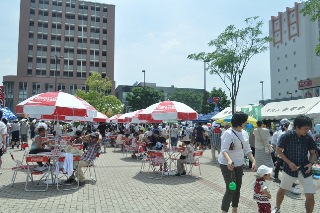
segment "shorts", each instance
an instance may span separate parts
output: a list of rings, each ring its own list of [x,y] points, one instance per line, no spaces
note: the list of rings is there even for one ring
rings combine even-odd
[[[13,131],[12,133],[12,137],[11,141],[18,142],[19,142],[19,131]]]
[[[27,142],[28,141],[27,134],[23,134],[19,135],[21,136],[21,142]]]
[[[102,145],[107,145],[107,142],[106,137],[102,137]]]
[[[204,138],[202,138],[196,137],[195,142],[200,143],[203,145],[205,144],[205,142]]]
[[[307,194],[315,194],[315,189],[312,176],[310,176],[306,178],[305,179],[300,171],[299,170],[298,177],[293,177],[289,175],[284,172],[282,172],[282,180],[280,186],[282,189],[289,190],[292,188],[292,184],[298,179],[300,182],[304,190],[304,193]]]

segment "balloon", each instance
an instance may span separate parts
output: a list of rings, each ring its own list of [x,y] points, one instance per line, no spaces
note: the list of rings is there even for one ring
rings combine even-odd
[[[236,186],[235,182],[230,182],[229,185],[229,189],[232,191],[236,190]]]

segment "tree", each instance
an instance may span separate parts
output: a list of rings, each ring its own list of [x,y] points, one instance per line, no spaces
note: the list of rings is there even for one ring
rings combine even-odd
[[[236,29],[235,25],[229,25],[216,39],[212,40],[207,44],[211,47],[214,47],[214,51],[210,53],[206,53],[202,52],[198,54],[190,54],[187,58],[202,61],[204,59],[208,60],[208,66],[206,69],[212,74],[218,75],[228,90],[231,100],[233,114],[235,111],[235,106],[240,84],[241,78],[248,63],[253,56],[267,50],[266,44],[272,40],[272,38],[262,35],[262,29],[263,22],[258,20],[259,17],[253,17],[245,19],[247,26],[241,29]]]
[[[163,91],[160,91],[150,87],[133,87],[131,93],[128,94],[125,99],[127,99],[126,100],[133,111],[141,109],[144,109],[151,105],[161,101],[164,101],[164,95]]]
[[[311,15],[311,20],[314,21],[318,20],[318,19],[320,16],[320,1],[318,0],[309,0],[305,2],[305,6],[300,12],[304,14],[302,15]],[[315,51],[316,55],[320,56],[320,43],[316,46]]]
[[[203,95],[198,93],[193,90],[189,89],[177,89],[169,96],[169,100],[173,101],[177,101],[185,104],[189,106],[193,109],[198,112],[200,112],[201,108],[201,104],[202,98]]]
[[[123,105],[119,99],[118,99],[113,95],[106,95],[106,93],[110,92],[111,87],[112,85],[111,81],[107,78],[102,78],[101,74],[100,74],[96,72],[92,72],[90,76],[88,78],[85,83],[89,88],[89,91],[77,90],[77,91],[76,95],[81,98],[85,100],[99,111],[105,114],[110,117],[111,116],[115,114],[117,114],[121,112],[123,108]]]
[[[225,92],[225,91],[222,90],[222,88],[216,89],[215,87],[210,91],[212,92],[208,93],[208,97],[213,97],[211,98],[217,97],[219,98],[218,107],[220,112],[227,107],[229,107],[231,103],[231,102],[228,98],[228,97]],[[215,104],[209,104],[206,98],[206,102],[203,104],[205,104],[208,109],[209,107],[209,112],[212,112],[214,109]]]

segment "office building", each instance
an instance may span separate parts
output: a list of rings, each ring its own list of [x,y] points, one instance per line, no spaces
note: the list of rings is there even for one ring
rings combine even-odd
[[[85,82],[91,71],[95,71],[101,73],[103,77],[106,76],[111,80],[113,85],[115,85],[114,78],[114,47],[115,25],[115,6],[101,3],[75,0],[21,0],[20,7],[19,38],[17,68],[17,76],[4,76],[3,83],[5,90],[5,105],[14,110],[15,106],[20,102],[33,95],[40,93],[60,90],[69,93],[74,94],[78,89],[87,90]],[[113,87],[111,93],[114,93],[114,86]]]
[[[295,4],[293,8],[286,7],[285,12],[279,12],[277,16],[272,16],[269,22],[269,28],[270,36],[275,39],[270,44],[270,63],[271,85],[271,97],[272,101],[288,100],[306,97],[310,97],[310,91],[312,91],[312,95],[315,94],[314,90],[319,91],[320,81],[318,85],[315,84],[311,87],[319,87],[314,89],[309,88],[311,79],[320,77],[320,57],[315,55],[315,46],[319,43],[320,29],[320,19],[314,22],[311,20],[311,16],[304,16],[300,11],[304,6],[304,2]]]

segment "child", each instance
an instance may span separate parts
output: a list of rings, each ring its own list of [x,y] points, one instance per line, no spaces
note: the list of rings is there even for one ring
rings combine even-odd
[[[270,198],[271,200],[271,195],[269,191],[268,190],[268,186],[266,180],[270,180],[273,169],[264,165],[262,165],[257,169],[257,174],[258,178],[256,180],[254,184],[254,192],[253,199],[257,202],[258,206],[258,212],[261,213],[271,213],[271,205],[269,201]]]

